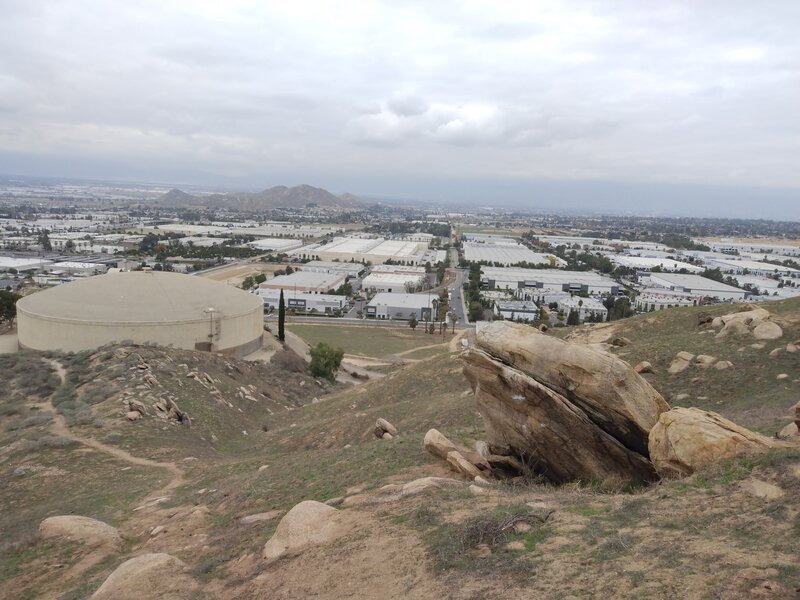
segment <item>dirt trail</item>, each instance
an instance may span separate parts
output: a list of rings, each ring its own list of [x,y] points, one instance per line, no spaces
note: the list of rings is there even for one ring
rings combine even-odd
[[[157,496],[161,496],[184,483],[184,472],[171,462],[160,462],[135,456],[122,449],[111,446],[90,438],[83,437],[72,432],[67,425],[64,416],[58,412],[49,398],[45,406],[53,415],[54,421],[51,429],[57,435],[70,439],[100,452],[107,454],[124,462],[140,466],[164,469],[170,472],[171,477],[166,485],[151,492],[145,500]],[[42,359],[52,366],[60,380],[62,385],[66,382],[66,370],[60,362],[52,359]]]

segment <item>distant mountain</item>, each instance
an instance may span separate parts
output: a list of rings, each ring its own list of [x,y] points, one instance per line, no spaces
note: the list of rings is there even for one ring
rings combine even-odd
[[[256,212],[260,210],[278,208],[302,208],[308,206],[353,208],[365,207],[371,203],[348,193],[341,196],[337,196],[326,190],[305,184],[292,187],[282,186],[277,186],[255,193],[236,193],[195,196],[178,189],[171,190],[156,200],[160,204],[171,206],[215,206]]]
[[[159,198],[158,202],[164,204],[177,206],[194,204],[196,201],[195,197],[177,188],[173,188]]]

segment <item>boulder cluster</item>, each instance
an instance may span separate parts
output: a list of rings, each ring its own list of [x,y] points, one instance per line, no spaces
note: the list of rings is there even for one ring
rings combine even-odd
[[[783,330],[778,324],[771,320],[771,314],[765,309],[754,306],[749,306],[744,310],[727,314],[712,319],[711,326],[716,332],[715,338],[720,339],[732,336],[750,336],[759,340],[776,340],[783,336]]]
[[[483,453],[454,444],[434,429],[427,433],[424,445],[428,451],[446,461],[453,470],[471,478],[497,476],[501,470],[539,476],[556,483],[580,480],[614,479],[644,483],[666,476],[686,475],[707,464],[725,458],[764,450],[784,443],[744,429],[713,412],[681,408],[671,409],[661,395],[638,373],[651,370],[651,365],[639,365],[635,368],[613,354],[594,347],[553,338],[524,325],[507,322],[494,322],[478,330],[475,346],[462,353],[463,371],[477,398],[477,406],[485,422],[487,435]],[[720,364],[715,357],[680,353],[675,360],[707,369]]]

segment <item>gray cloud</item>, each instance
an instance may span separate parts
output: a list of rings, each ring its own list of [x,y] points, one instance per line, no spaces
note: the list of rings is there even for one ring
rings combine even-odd
[[[392,194],[399,180],[470,176],[486,180],[487,195],[502,178],[533,182],[541,179],[699,185],[742,186],[755,189],[800,188],[800,113],[800,41],[794,27],[800,20],[800,2],[776,0],[767,8],[743,1],[642,3],[635,0],[444,4],[421,2],[233,2],[136,0],[124,3],[45,0],[5,3],[0,24],[0,154],[7,165],[48,165],[97,165],[95,177],[105,177],[107,164],[131,165],[131,173],[159,175],[201,173],[206,180],[259,182],[268,163],[271,177],[299,176],[309,182],[339,181],[349,190]],[[363,172],[384,172],[384,184],[364,178]]]

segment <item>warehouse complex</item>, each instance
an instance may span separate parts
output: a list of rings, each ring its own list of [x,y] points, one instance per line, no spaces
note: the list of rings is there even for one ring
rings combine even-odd
[[[570,271],[555,269],[531,269],[492,267],[483,267],[482,272],[482,283],[488,289],[507,289],[511,291],[517,291],[521,298],[539,301],[544,292],[557,291],[593,294],[604,294],[608,293],[616,295],[619,291],[619,284],[609,277],[590,271]]]
[[[149,343],[185,349],[222,352],[242,356],[261,348],[263,329],[263,303],[254,295],[207,279],[174,273],[141,271],[99,275],[58,286],[25,297],[17,302],[19,347],[40,350],[78,351],[94,349],[106,344],[127,341],[139,344]]]
[[[299,258],[327,261],[338,261],[345,262],[349,261],[368,262],[375,264],[382,264],[389,260],[400,263],[411,264],[424,264],[428,246],[427,241],[392,240],[380,237],[376,238],[354,237],[336,237],[328,244],[314,244],[297,249],[293,254]]]
[[[716,298],[722,301],[743,301],[747,294],[745,290],[697,275],[692,275],[665,273],[650,273],[649,282],[653,287],[687,293],[699,300],[707,297]]]
[[[278,291],[282,289],[289,291],[322,294],[326,293],[341,286],[345,282],[347,275],[343,273],[333,273],[309,271],[302,270],[294,272],[288,275],[280,275],[264,282],[260,284],[260,290],[274,290]]]

